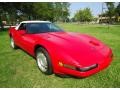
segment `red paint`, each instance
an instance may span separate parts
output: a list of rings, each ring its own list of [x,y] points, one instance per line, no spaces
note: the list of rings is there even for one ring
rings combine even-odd
[[[13,26],[9,31],[9,35],[11,35],[15,41],[16,46],[17,45],[27,52],[33,56],[35,56],[35,51],[34,53],[35,47],[36,45],[40,45],[44,47],[48,52],[51,58],[54,71],[54,73],[63,74],[67,74],[79,77],[86,77],[96,73],[107,67],[110,63],[112,59],[112,50],[107,46],[100,41],[90,36],[78,33],[68,32],[52,32],[36,34],[28,34],[26,33],[22,30],[15,30],[15,29]],[[94,69],[84,72],[82,72],[59,66],[59,62],[70,65],[80,68],[88,67],[94,64],[98,64],[98,67]]]

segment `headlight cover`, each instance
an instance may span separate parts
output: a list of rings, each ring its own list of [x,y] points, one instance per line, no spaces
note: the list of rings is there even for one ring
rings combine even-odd
[[[78,68],[77,66],[76,70],[78,71],[85,72],[98,67],[98,64],[93,64],[93,65],[86,67],[82,68]]]

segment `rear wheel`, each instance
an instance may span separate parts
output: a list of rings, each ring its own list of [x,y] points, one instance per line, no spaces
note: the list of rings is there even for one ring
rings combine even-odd
[[[44,48],[39,47],[36,51],[36,54],[37,64],[40,70],[44,73],[48,75],[52,74],[53,73],[52,70],[52,66],[49,54],[48,53]]]
[[[10,44],[13,49],[16,49],[17,47],[15,44],[14,40],[11,36],[10,38]]]

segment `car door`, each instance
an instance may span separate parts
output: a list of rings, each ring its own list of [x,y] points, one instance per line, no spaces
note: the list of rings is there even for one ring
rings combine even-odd
[[[22,49],[23,49],[28,52],[29,54],[33,55],[34,52],[33,52],[34,50],[33,49],[34,49],[35,41],[36,41],[35,38],[33,37],[33,34],[29,34],[27,30],[27,26],[29,26],[29,23],[23,25],[23,29],[22,30],[24,30],[25,32],[25,33],[20,35],[20,39],[22,39],[20,40],[20,44]],[[21,29],[21,28],[20,29]]]
[[[14,30],[14,37],[13,35],[14,39],[14,40],[16,44],[17,45],[24,50],[30,54],[33,54],[33,49],[32,49],[34,45],[35,40],[33,39],[31,34],[28,34],[26,28],[27,24],[25,23],[21,23],[19,27],[18,26],[18,30]]]
[[[23,37],[26,33],[26,24],[25,23],[21,23],[17,30],[14,30],[14,32],[13,37],[16,44],[17,45],[21,48],[24,46],[21,44],[23,44],[23,40],[22,35]]]

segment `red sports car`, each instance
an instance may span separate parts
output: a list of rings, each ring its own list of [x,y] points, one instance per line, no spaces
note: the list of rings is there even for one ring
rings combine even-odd
[[[112,60],[113,55],[111,49],[100,41],[93,37],[83,34],[80,33],[66,32],[59,28],[59,27],[48,21],[24,21],[19,24],[19,25],[15,27],[11,27],[9,30],[9,34],[11,42],[11,47],[15,49],[15,48],[19,47],[31,55],[36,58],[38,67],[44,73],[49,75],[53,73],[61,75],[70,75],[78,77],[86,77],[96,73],[100,71],[108,66]]]

